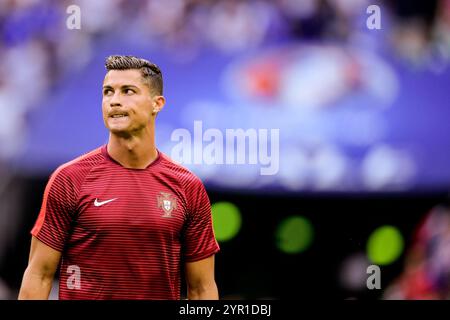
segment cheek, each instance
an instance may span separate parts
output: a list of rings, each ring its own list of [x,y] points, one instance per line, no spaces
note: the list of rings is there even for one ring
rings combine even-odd
[[[106,101],[104,99],[102,102],[102,113],[105,117],[105,115],[107,111],[107,105],[108,105]]]
[[[145,116],[150,113],[151,113],[152,109],[150,102],[149,103],[148,99],[136,99],[132,102],[135,107],[135,112],[141,114],[139,115]]]

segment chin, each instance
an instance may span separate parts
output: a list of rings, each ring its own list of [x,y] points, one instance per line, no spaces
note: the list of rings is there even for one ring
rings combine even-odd
[[[127,136],[129,135],[129,131],[127,127],[113,126],[109,126],[109,129],[110,133],[117,135],[123,136]]]
[[[123,122],[117,122],[113,120],[114,121],[108,121],[107,124],[108,129],[112,132],[117,132],[128,131],[130,126],[129,123]]]

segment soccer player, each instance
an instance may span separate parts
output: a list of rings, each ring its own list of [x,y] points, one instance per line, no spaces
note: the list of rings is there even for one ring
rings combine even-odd
[[[155,118],[165,104],[161,71],[156,65],[146,60],[131,56],[109,56],[106,61],[107,72],[103,82],[102,112],[105,125],[109,131],[109,140],[107,144],[59,167],[51,176],[46,187],[39,216],[31,232],[32,236],[28,266],[25,270],[18,299],[48,299],[56,270],[60,264],[59,299],[181,299],[181,271],[185,273],[188,299],[218,299],[218,291],[214,276],[214,256],[220,250],[214,235],[209,199],[202,183],[196,176],[181,166],[173,162],[155,147]]]

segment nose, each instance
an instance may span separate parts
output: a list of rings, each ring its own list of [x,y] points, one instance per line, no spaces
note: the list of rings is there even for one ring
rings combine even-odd
[[[117,106],[121,106],[120,97],[120,93],[116,92],[115,92],[111,98],[110,101],[110,106],[112,107]]]

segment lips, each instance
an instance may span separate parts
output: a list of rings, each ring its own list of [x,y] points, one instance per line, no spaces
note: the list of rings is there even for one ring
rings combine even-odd
[[[128,115],[128,113],[124,112],[112,112],[114,113],[110,113],[109,116],[111,118],[115,118],[113,119],[127,117]]]

